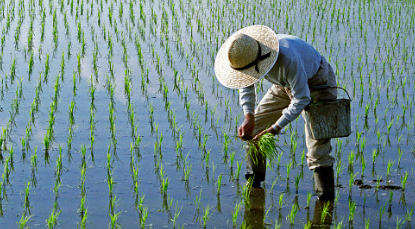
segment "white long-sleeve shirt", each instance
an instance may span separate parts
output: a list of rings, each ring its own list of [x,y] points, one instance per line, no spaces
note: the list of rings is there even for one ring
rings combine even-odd
[[[268,74],[264,78],[270,82],[290,89],[293,97],[289,106],[283,110],[282,115],[277,121],[276,123],[279,127],[283,128],[290,122],[296,119],[302,111],[310,102],[310,92],[308,84],[308,79],[315,75],[321,64],[321,54],[309,44],[303,40],[294,36],[283,34],[277,34],[279,45],[279,52],[277,60],[275,64]],[[254,114],[255,104],[255,89],[254,84],[245,88],[239,89],[240,100],[240,104],[243,108],[244,114],[250,113]]]

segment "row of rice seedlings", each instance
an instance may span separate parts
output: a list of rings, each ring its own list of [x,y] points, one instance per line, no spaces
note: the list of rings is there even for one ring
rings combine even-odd
[[[133,145],[135,150],[139,156],[139,148],[141,140],[141,137],[138,132],[138,123],[136,123],[135,110],[133,105],[131,102],[131,98],[132,82],[130,76],[130,72],[129,70],[125,70],[124,85],[124,91],[127,98],[127,105],[128,121],[130,122],[131,130],[131,136],[133,141]]]
[[[23,204],[24,210],[20,219],[18,223],[19,224],[19,228],[24,228],[28,227],[28,223],[30,219],[32,216],[30,212],[30,205],[29,196],[30,186],[30,182],[28,182],[25,189],[24,202]]]
[[[109,108],[109,125],[111,136],[111,142],[113,146],[113,151],[116,157],[117,157],[116,152],[116,148],[117,142],[116,133],[115,120],[116,118],[115,111],[116,113],[114,105],[115,107],[114,95],[115,85],[113,85],[113,83],[111,79],[107,78],[107,83],[106,85],[108,93],[110,97]]]
[[[55,228],[56,225],[58,225],[58,218],[61,213],[61,210],[58,204],[59,190],[59,189],[61,185],[62,163],[62,149],[60,145],[59,148],[59,155],[56,161],[55,181],[55,184],[53,190],[55,194],[54,203],[53,208],[50,215],[48,219],[46,219],[46,222],[49,228]]]
[[[109,210],[110,222],[109,226],[112,228],[118,228],[120,225],[117,220],[121,213],[121,211],[117,213],[115,213],[115,205],[118,200],[117,201],[116,195],[115,195],[113,190],[114,186],[113,175],[111,158],[110,149],[111,151],[111,146],[110,144],[108,148],[107,159],[107,179],[109,190]]]
[[[169,178],[166,176],[165,178],[165,172],[163,168],[163,164],[160,164],[159,169],[160,183],[161,181],[160,188],[160,193],[164,196],[168,195],[167,194],[167,190],[169,185]]]
[[[26,124],[25,136],[21,138],[22,154],[22,160],[25,161],[26,157],[26,153],[30,148],[30,144],[31,137],[33,134],[33,128],[35,124],[36,116],[36,115],[39,111],[40,99],[40,94],[42,91],[42,82],[41,78],[42,76],[40,73],[37,85],[35,91],[35,96],[33,102],[31,103],[31,107],[29,111],[29,120],[27,126]]]
[[[67,153],[69,161],[72,158],[71,153],[72,144],[73,138],[74,133],[73,132],[75,127],[75,123],[74,112],[76,108],[75,106],[76,104],[75,99],[77,92],[77,77],[75,71],[73,73],[72,81],[73,81],[72,100],[70,105],[69,106],[69,113],[68,111],[69,117],[68,137],[67,142]]]
[[[50,158],[49,157],[49,151],[51,147],[52,142],[54,139],[54,133],[55,115],[57,108],[60,90],[60,74],[57,74],[55,78],[54,91],[54,95],[51,102],[50,107],[48,123],[48,125],[43,141],[45,153],[44,156],[45,163],[49,163]]]
[[[81,175],[81,182],[80,186],[81,194],[81,202],[79,207],[78,210],[80,217],[81,221],[78,225],[82,228],[86,228],[85,227],[87,220],[88,214],[88,210],[85,206],[86,200],[86,186],[85,188],[86,172],[87,168],[86,161],[86,148],[83,144],[81,147],[81,157],[82,155],[81,161],[81,165],[80,169]]]
[[[140,209],[139,208],[139,204],[140,198],[138,190],[140,183],[138,170],[139,170],[138,166],[138,162],[135,161],[135,157],[134,152],[135,152],[134,148],[133,143],[131,143],[130,150],[130,171],[133,183],[132,185],[135,199],[134,205],[136,210]]]
[[[96,87],[93,80],[93,79],[92,75],[90,81],[89,93],[91,98],[90,109],[90,117],[89,121],[90,129],[90,142],[91,158],[94,163],[95,160],[94,153],[95,133],[95,123],[96,125],[95,117],[96,113],[95,100],[95,95]]]
[[[8,201],[7,192],[7,186],[11,184],[10,181],[10,176],[13,171],[14,171],[13,162],[13,148],[11,145],[9,152],[9,154],[4,161],[4,167],[2,175],[1,190],[1,197],[0,199]],[[3,210],[1,207],[0,211],[0,215],[3,216]]]

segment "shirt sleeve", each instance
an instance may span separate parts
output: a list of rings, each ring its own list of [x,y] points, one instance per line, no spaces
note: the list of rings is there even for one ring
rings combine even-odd
[[[282,115],[277,121],[276,123],[279,127],[283,128],[289,123],[297,118],[303,110],[311,101],[310,92],[308,85],[308,79],[303,64],[298,62],[299,61],[295,61],[289,66],[287,66],[286,77],[288,85],[291,91],[293,97],[290,104],[287,108],[283,110]]]
[[[244,115],[248,113],[254,114],[255,106],[255,101],[256,97],[255,92],[255,86],[253,85],[247,87],[239,89],[239,101],[244,113]]]

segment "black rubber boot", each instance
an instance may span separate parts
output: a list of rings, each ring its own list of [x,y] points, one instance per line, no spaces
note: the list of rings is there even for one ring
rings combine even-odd
[[[315,190],[320,201],[334,201],[335,196],[334,183],[334,174],[333,167],[331,166],[329,167],[321,167],[314,169],[314,174]]]
[[[266,160],[264,157],[260,156],[256,156],[255,160],[252,157],[250,153],[249,154],[249,149],[246,149],[246,170],[245,177],[248,181],[252,180],[252,187],[256,188],[260,188],[261,187],[260,183],[265,180],[266,168]]]

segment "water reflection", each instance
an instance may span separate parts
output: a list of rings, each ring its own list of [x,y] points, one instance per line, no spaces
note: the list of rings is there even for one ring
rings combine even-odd
[[[332,225],[333,213],[333,202],[316,200],[313,216],[311,229],[312,228],[328,228]]]
[[[249,194],[249,204],[245,203],[244,219],[246,227],[247,228],[255,229],[259,228],[262,229],[266,227],[264,227],[265,205],[265,193],[264,189],[256,188],[252,188],[251,192]]]

